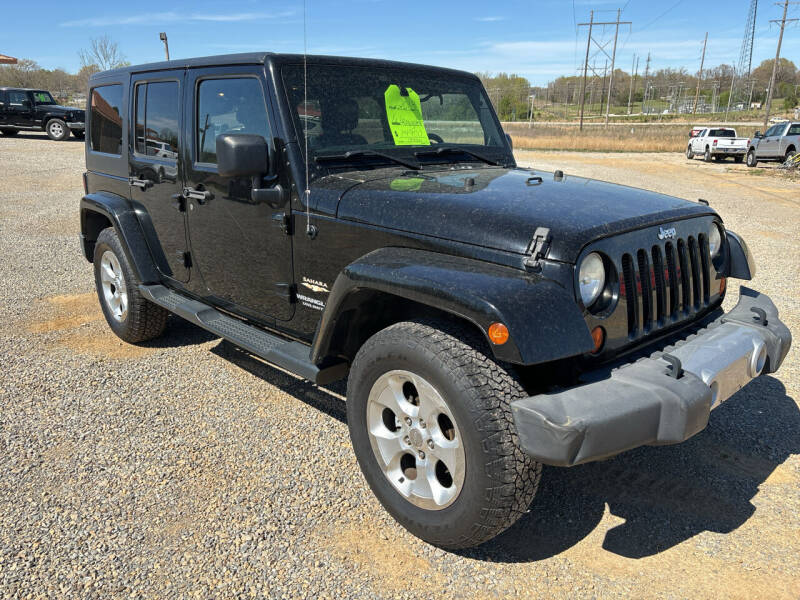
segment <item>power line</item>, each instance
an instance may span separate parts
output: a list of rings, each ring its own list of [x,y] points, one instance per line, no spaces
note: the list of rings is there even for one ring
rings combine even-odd
[[[770,22],[780,23],[781,27],[778,42],[775,61],[773,67],[766,103],[764,122],[764,129],[766,130],[768,123],[770,110],[774,92],[774,88],[778,64],[780,59],[780,54],[786,22],[795,22],[799,19],[787,19],[787,12],[790,2],[789,0],[784,0],[783,15],[781,20],[771,20]],[[800,2],[791,2],[791,4],[800,4]]]
[[[638,30],[640,32],[649,27],[665,16],[685,0],[679,0],[672,5],[672,6],[662,13],[657,17],[645,25],[645,26]]]

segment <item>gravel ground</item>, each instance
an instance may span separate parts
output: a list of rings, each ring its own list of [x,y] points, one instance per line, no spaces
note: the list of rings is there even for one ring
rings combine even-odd
[[[75,142],[54,143],[39,135],[22,135],[15,139],[0,138],[0,595],[6,597],[286,597],[523,597],[796,598],[800,595],[800,413],[797,402],[800,383],[796,345],[779,375],[759,378],[714,412],[708,429],[680,446],[638,449],[611,460],[566,470],[547,468],[530,513],[496,541],[474,550],[452,554],[426,545],[397,526],[368,491],[350,449],[340,388],[320,389],[289,376],[176,318],[164,339],[138,348],[121,343],[106,327],[94,295],[91,266],[77,253],[77,202],[82,192],[83,144]],[[750,243],[761,268],[753,285],[772,295],[798,339],[800,261],[795,229],[800,219],[800,185],[672,156],[520,153],[520,162],[673,193],[688,198],[705,197]]]

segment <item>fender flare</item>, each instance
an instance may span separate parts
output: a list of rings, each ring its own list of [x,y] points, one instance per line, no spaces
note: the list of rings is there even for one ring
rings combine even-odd
[[[332,354],[332,341],[337,322],[341,315],[358,307],[360,291],[371,290],[406,299],[438,309],[469,321],[479,328],[488,342],[487,328],[494,322],[502,322],[509,328],[510,340],[501,346],[489,344],[497,360],[523,365],[538,364],[589,352],[594,346],[586,323],[572,293],[555,281],[517,269],[467,258],[441,254],[424,250],[390,247],[371,252],[344,268],[333,285],[311,349],[311,361],[321,363]]]
[[[91,262],[93,259],[94,243],[97,237],[92,235],[92,228],[90,222],[92,213],[104,216],[113,226],[121,241],[129,262],[142,283],[157,283],[162,279],[133,205],[127,199],[109,192],[96,192],[85,195],[80,201],[81,239],[84,256]]]
[[[725,231],[728,246],[730,263],[728,275],[730,277],[743,280],[752,280],[756,273],[756,268],[755,261],[747,245],[741,236],[729,230]]]

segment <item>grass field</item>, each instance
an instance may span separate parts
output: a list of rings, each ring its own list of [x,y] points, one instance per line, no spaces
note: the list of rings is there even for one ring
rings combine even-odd
[[[683,125],[615,126],[606,128],[601,126],[585,126],[582,132],[575,126],[559,126],[538,124],[529,128],[527,124],[513,124],[504,124],[504,128],[512,137],[515,149],[595,151],[630,152],[679,152],[685,148],[688,138],[688,125]]]

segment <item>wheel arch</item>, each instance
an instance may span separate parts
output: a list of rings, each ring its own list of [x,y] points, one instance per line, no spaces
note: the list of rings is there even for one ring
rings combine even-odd
[[[330,292],[311,350],[311,358],[317,365],[335,357],[351,360],[362,343],[377,331],[396,322],[418,317],[441,317],[467,323],[480,331],[497,360],[523,365],[542,363],[592,351],[593,345],[588,328],[572,294],[555,281],[532,276],[520,270],[466,258],[444,255],[429,251],[401,248],[384,248],[371,253],[348,265],[338,276]],[[509,339],[503,346],[489,343],[487,329],[494,322],[504,323],[509,329]]]
[[[80,201],[81,244],[84,256],[89,262],[93,261],[95,243],[101,231],[110,226],[116,230],[128,259],[137,276],[142,283],[154,283],[160,281],[160,276],[139,221],[133,208],[125,198],[109,192],[98,192],[85,195]]]

